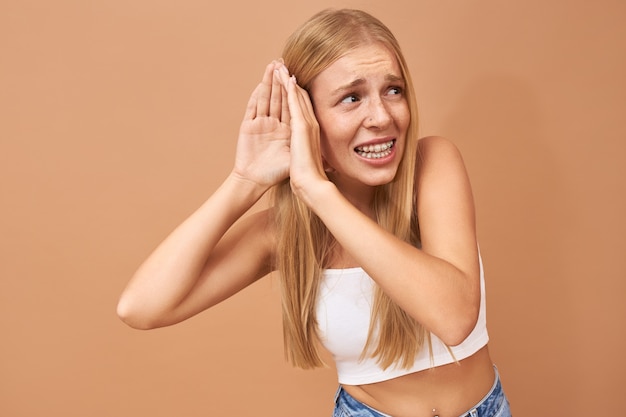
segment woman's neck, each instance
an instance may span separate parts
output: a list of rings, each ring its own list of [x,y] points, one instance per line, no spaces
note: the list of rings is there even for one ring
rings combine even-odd
[[[374,203],[374,199],[376,192],[376,187],[360,184],[350,184],[350,186],[344,184],[336,183],[335,184],[342,195],[355,207],[370,218],[375,219]]]

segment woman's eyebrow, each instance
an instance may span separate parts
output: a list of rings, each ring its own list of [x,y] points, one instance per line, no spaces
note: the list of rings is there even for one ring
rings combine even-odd
[[[358,86],[365,84],[366,80],[363,78],[358,78],[349,83],[339,87],[331,92],[333,96],[341,94],[348,90],[350,90]],[[388,82],[404,82],[403,77],[393,74],[387,74],[384,79]]]
[[[362,85],[366,83],[366,80],[362,78],[359,78],[334,90],[333,90],[331,94],[333,95],[337,95],[341,94],[347,90],[350,90],[358,86]]]
[[[391,82],[400,82],[404,83],[404,78],[401,76],[400,76],[393,74],[389,74],[385,76],[385,80]]]

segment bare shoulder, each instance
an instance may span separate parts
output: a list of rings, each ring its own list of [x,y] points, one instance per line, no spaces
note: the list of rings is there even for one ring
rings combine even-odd
[[[426,163],[450,162],[450,159],[455,160],[462,160],[461,154],[457,146],[450,140],[444,137],[438,136],[429,136],[420,139],[418,143],[419,156],[418,159],[418,164],[422,165]]]
[[[423,241],[438,241],[441,246],[445,245],[447,249],[455,247],[448,242],[462,240],[464,244],[459,244],[454,250],[475,242],[474,205],[470,181],[461,153],[453,142],[443,137],[432,136],[424,138],[419,141],[419,153],[416,165],[416,175],[415,188],[418,214]]]
[[[454,179],[463,181],[467,181],[467,174],[461,153],[456,145],[449,139],[439,136],[430,136],[419,139],[418,146],[418,154],[416,160],[416,183],[428,180],[436,179],[449,181]]]

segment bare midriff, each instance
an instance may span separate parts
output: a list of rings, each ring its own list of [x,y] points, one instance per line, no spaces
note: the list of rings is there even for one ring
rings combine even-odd
[[[488,348],[484,347],[472,356],[459,362],[428,369],[385,381],[370,384],[358,385],[343,385],[345,391],[359,401],[369,406],[393,417],[457,417],[466,412],[483,399],[492,387],[495,380],[495,372],[489,355]]]

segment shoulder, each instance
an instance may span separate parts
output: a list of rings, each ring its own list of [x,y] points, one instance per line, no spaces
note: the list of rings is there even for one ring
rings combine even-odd
[[[416,169],[415,194],[417,216],[419,220],[420,236],[423,250],[429,253],[458,265],[468,262],[474,262],[477,258],[475,252],[476,245],[475,210],[471,186],[467,172],[460,152],[456,145],[449,140],[441,137],[429,137],[420,140],[418,163]]]
[[[419,139],[418,144],[418,155],[417,162],[419,167],[425,164],[440,163],[450,162],[450,160],[462,161],[462,156],[457,146],[450,140],[444,137],[438,136],[430,136]]]
[[[416,193],[421,196],[436,196],[440,198],[444,196],[451,198],[462,196],[468,197],[472,194],[467,171],[461,153],[458,148],[451,140],[438,136],[430,136],[418,140],[418,156],[416,160]]]
[[[422,138],[418,142],[418,155],[416,163],[416,181],[418,182],[433,175],[440,177],[444,177],[448,175],[466,177],[467,175],[463,158],[459,149],[451,140],[440,136],[430,136]]]

